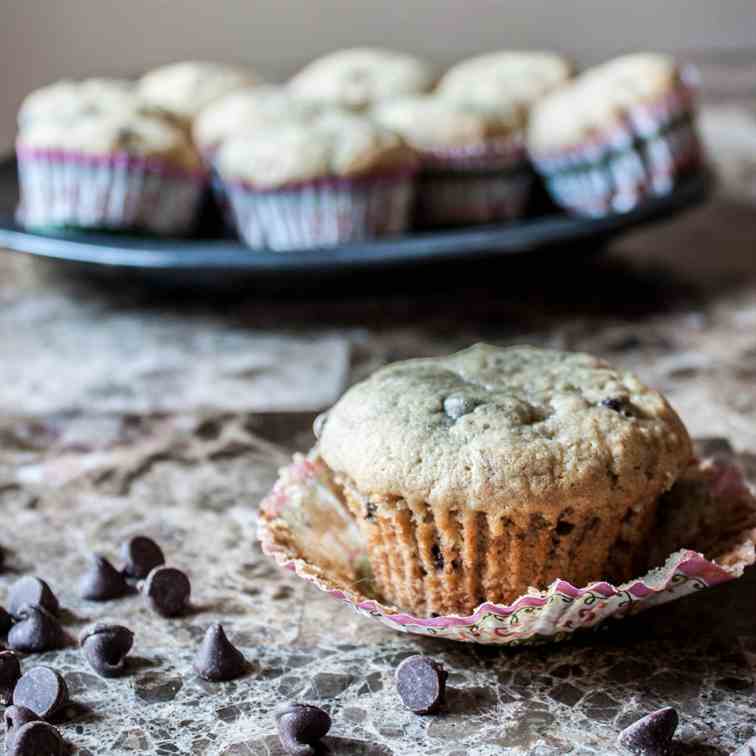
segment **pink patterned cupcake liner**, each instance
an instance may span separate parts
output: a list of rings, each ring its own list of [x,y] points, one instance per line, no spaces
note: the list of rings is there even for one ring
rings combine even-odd
[[[19,144],[17,150],[20,191],[20,202],[17,214],[22,225],[33,227],[67,226],[114,230],[140,230],[163,235],[182,235],[190,232],[195,224],[200,203],[206,188],[207,178],[205,172],[184,170],[159,160],[137,157],[122,153],[107,155],[90,155],[60,150],[31,149]]]
[[[418,617],[384,603],[373,593],[370,570],[362,536],[325,464],[312,451],[309,456],[296,455],[292,464],[283,469],[270,495],[261,504],[258,517],[258,535],[264,552],[283,566],[358,612],[398,631],[476,643],[510,645],[563,639],[579,629],[592,628],[610,618],[618,619],[740,577],[745,567],[756,562],[756,501],[745,483],[740,467],[731,458],[701,459],[692,464],[665,501],[654,537],[654,554],[663,553],[654,569],[639,577],[617,586],[601,580],[579,588],[560,578],[542,591],[534,589],[507,605],[483,603],[469,616]]]
[[[445,225],[479,224],[513,220],[524,214],[533,183],[533,175],[522,140],[518,137],[490,141],[484,144],[451,149],[420,152],[421,167],[415,216],[415,224],[424,228]]]
[[[703,161],[702,148],[695,128],[693,90],[686,84],[682,83],[663,98],[630,108],[622,119],[610,129],[593,136],[580,144],[554,152],[530,154],[538,172],[543,176],[547,189],[556,203],[577,214],[599,216],[612,212],[628,212],[647,197],[662,195],[671,191],[678,178],[700,167]]]
[[[414,169],[386,174],[348,178],[329,177],[317,180],[293,183],[276,189],[261,189],[244,182],[226,182],[224,189],[239,236],[251,247],[284,252],[316,247],[329,246],[400,234],[408,229],[415,192]]]

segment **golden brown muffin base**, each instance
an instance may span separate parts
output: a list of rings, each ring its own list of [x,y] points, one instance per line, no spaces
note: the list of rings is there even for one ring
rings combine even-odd
[[[581,587],[597,580],[623,582],[644,569],[647,537],[655,519],[657,500],[636,503],[619,516],[603,516],[598,506],[588,518],[577,519],[569,508],[554,514],[530,512],[518,517],[482,511],[434,508],[425,503],[411,503],[399,498],[364,495],[348,480],[341,476],[336,479],[342,488],[345,501],[363,531],[376,587],[384,600],[419,616],[470,614],[483,602],[509,603],[532,588],[544,589],[558,577]]]

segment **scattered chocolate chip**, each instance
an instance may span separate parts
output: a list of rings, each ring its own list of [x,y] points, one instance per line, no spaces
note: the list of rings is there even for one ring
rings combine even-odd
[[[128,628],[118,625],[97,623],[83,631],[80,637],[80,644],[83,654],[94,671],[104,677],[114,677],[119,675],[125,670],[126,657],[133,646],[134,634]]]
[[[610,410],[621,414],[627,417],[634,417],[636,413],[632,404],[626,398],[609,398],[601,400],[600,405]]]
[[[14,650],[29,653],[36,653],[59,648],[64,644],[64,632],[55,617],[39,606],[26,606],[18,610],[19,621],[13,626],[8,634],[8,645]]]
[[[43,719],[50,719],[61,709],[68,699],[67,687],[64,678],[55,670],[46,666],[38,666],[31,669],[22,676],[16,686],[13,697],[13,705],[29,709]]]
[[[160,566],[152,570],[149,574],[142,589],[150,607],[164,617],[174,617],[182,613],[188,608],[191,589],[190,581],[184,573],[176,568]]]
[[[9,705],[12,700],[13,692],[17,683],[21,676],[21,666],[19,658],[13,651],[0,651],[0,704]]]
[[[9,753],[16,735],[19,729],[30,722],[41,721],[39,717],[32,711],[24,707],[11,705],[6,708],[4,716],[6,733],[5,737],[6,749]]]
[[[123,574],[116,570],[114,566],[102,555],[94,554],[91,558],[89,569],[82,577],[80,581],[80,594],[82,598],[94,601],[105,601],[123,596],[128,589],[128,585]]]
[[[56,728],[45,722],[30,722],[19,728],[16,732],[13,741],[7,751],[7,756],[61,756],[64,751],[64,741]]]
[[[641,756],[665,756],[670,752],[671,742],[679,721],[678,715],[675,709],[671,707],[665,707],[643,717],[623,730],[618,737],[618,742],[632,753]]]
[[[444,398],[443,406],[445,414],[451,419],[456,420],[465,415],[470,413],[474,410],[478,403],[471,399],[457,395],[452,395]]]
[[[314,746],[329,732],[331,725],[331,719],[327,712],[316,706],[294,703],[289,703],[278,708],[274,714],[281,743],[285,751],[293,756],[312,756],[316,752]]]
[[[368,501],[365,505],[365,512],[364,516],[366,520],[371,521],[373,520],[377,512],[377,508],[375,504]]]
[[[59,604],[58,600],[46,582],[38,577],[27,576],[16,581],[10,590],[8,600],[8,610],[13,617],[18,617],[22,607],[29,605],[43,607],[49,614],[57,615],[59,610]]]
[[[443,570],[445,562],[443,554],[440,548],[436,543],[431,548],[431,555],[435,568],[439,571]]]
[[[756,735],[740,746],[737,750],[733,752],[730,756],[756,756]]]
[[[121,549],[122,557],[125,562],[123,573],[126,577],[136,579],[145,579],[154,568],[165,564],[165,559],[162,551],[156,542],[145,536],[134,536],[122,545]]]
[[[206,680],[216,682],[232,680],[242,675],[246,668],[246,661],[243,655],[227,638],[222,625],[216,623],[209,626],[207,631],[194,659],[194,668],[198,675]]]
[[[0,607],[0,634],[4,635],[9,631],[13,623],[13,620],[10,614],[2,607]]]
[[[327,413],[320,413],[315,419],[313,425],[313,431],[315,438],[319,440],[327,420]]]
[[[436,712],[445,702],[445,686],[447,675],[443,665],[426,656],[414,655],[401,662],[396,671],[396,684],[399,695],[405,706],[416,714],[427,714]]]

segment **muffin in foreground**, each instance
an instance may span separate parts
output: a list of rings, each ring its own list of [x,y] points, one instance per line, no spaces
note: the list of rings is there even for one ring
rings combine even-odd
[[[239,234],[248,245],[282,251],[324,246],[400,233],[408,227],[414,192],[413,176],[416,169],[416,157],[395,134],[356,114],[329,112],[307,123],[291,122],[234,136],[221,147],[215,165],[227,195]]]
[[[19,221],[26,226],[40,229],[67,226],[87,229],[136,230],[168,235],[182,235],[191,231],[196,219],[197,209],[206,187],[206,174],[195,150],[182,130],[163,119],[125,111],[111,114],[80,117],[71,122],[57,121],[36,123],[20,131],[16,143],[20,190]]]
[[[394,99],[380,104],[370,113],[382,125],[397,132],[418,154],[420,162],[415,222],[419,226],[430,227],[442,225],[468,224],[512,220],[522,215],[526,207],[533,176],[525,150],[521,118],[514,109],[506,110],[452,102],[433,95],[426,95]]]
[[[363,47],[336,51],[313,61],[291,79],[289,85],[294,93],[301,97],[355,110],[362,110],[381,100],[430,91],[435,82],[435,74],[431,66],[415,56],[387,49]]]
[[[647,197],[669,193],[680,177],[701,166],[702,154],[694,123],[695,108],[690,72],[665,55],[641,53],[618,58],[589,70],[564,87],[552,93],[536,104],[531,115],[528,136],[529,153],[555,203],[577,214],[595,216],[631,210]]]
[[[216,100],[233,91],[261,83],[261,77],[254,71],[248,68],[221,63],[196,61],[184,61],[163,66],[145,74],[138,82],[138,94],[144,101],[162,109],[174,116],[187,128],[191,128],[192,122],[202,110]]]
[[[579,586],[601,578],[618,582],[644,571],[645,544],[651,535],[659,497],[670,488],[691,460],[691,443],[684,425],[663,397],[626,372],[616,371],[592,356],[523,347],[501,348],[479,345],[445,358],[421,359],[390,365],[349,390],[318,424],[318,448],[364,533],[376,585],[385,600],[419,615],[471,613],[482,601],[506,603],[534,588],[544,588],[558,576]]]

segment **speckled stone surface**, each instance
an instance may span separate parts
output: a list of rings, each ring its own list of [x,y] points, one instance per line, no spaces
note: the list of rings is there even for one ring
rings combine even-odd
[[[75,754],[281,755],[271,713],[278,703],[292,698],[326,707],[335,722],[326,743],[332,754],[365,755],[611,754],[620,729],[652,709],[671,704],[681,712],[676,753],[724,756],[756,732],[756,647],[755,574],[562,644],[519,650],[467,646],[394,634],[274,567],[254,541],[255,507],[292,451],[309,447],[314,412],[335,399],[347,384],[391,359],[444,353],[483,339],[502,344],[526,342],[592,351],[640,373],[644,380],[667,393],[695,436],[727,435],[741,453],[751,481],[756,483],[756,205],[756,116],[739,101],[754,88],[753,68],[719,62],[704,69],[709,102],[703,126],[725,181],[717,198],[704,209],[621,241],[607,258],[566,268],[550,263],[516,277],[505,269],[440,281],[423,276],[391,281],[392,295],[327,298],[276,299],[257,293],[211,301],[201,291],[178,299],[161,292],[92,284],[18,256],[0,254],[0,542],[9,551],[8,568],[0,578],[0,605],[17,574],[34,573],[48,579],[63,601],[65,626],[72,639],[86,623],[103,618],[128,625],[136,634],[132,665],[124,678],[105,680],[94,675],[76,648],[24,659],[24,667],[48,662],[65,674],[73,700],[59,724]],[[170,563],[188,571],[193,581],[193,610],[185,618],[166,620],[151,613],[137,595],[99,605],[81,601],[75,591],[89,551],[98,550],[116,560],[119,541],[140,531],[158,538]],[[420,651],[442,660],[450,672],[447,712],[420,718],[401,708],[393,686],[393,671],[402,658]],[[247,676],[227,684],[204,683],[191,669],[192,657],[208,624],[219,620],[253,664]]]

